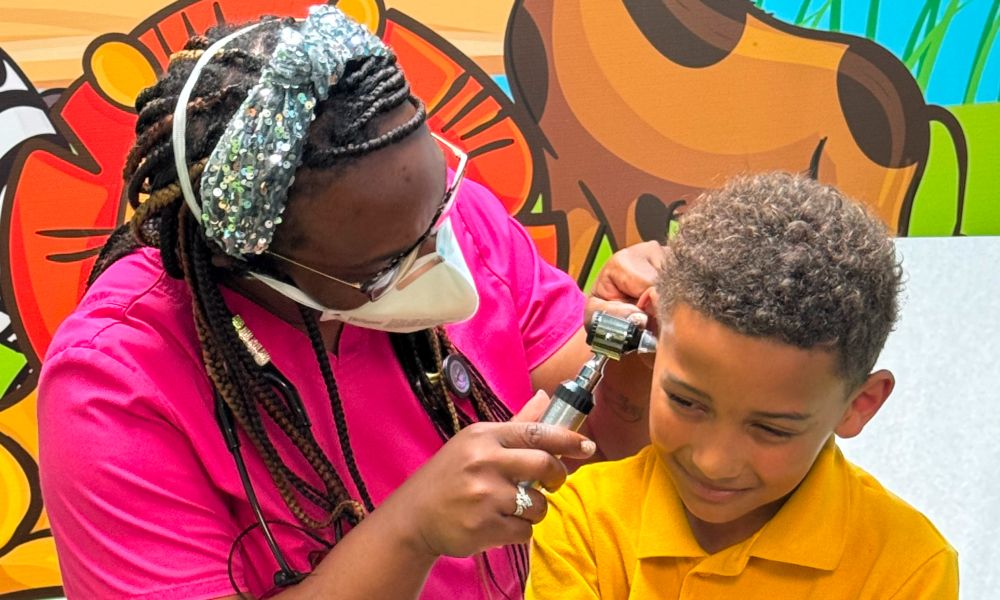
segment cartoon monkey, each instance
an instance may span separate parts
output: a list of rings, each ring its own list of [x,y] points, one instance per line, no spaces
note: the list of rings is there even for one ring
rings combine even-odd
[[[664,239],[675,209],[738,172],[771,170],[808,171],[869,205],[902,236],[907,233],[913,200],[928,157],[931,121],[941,121],[951,133],[961,165],[955,233],[959,234],[968,160],[965,139],[959,121],[944,108],[927,105],[911,73],[892,53],[868,39],[795,27],[767,15],[748,0],[516,0],[508,26],[504,59],[515,101],[525,107],[539,128],[533,135],[544,148],[551,210],[565,212],[570,232],[569,272],[584,279],[605,234],[615,249],[648,239]]]

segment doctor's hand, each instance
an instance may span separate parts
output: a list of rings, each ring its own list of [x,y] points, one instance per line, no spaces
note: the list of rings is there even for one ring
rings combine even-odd
[[[512,417],[510,422],[517,422],[526,423],[539,421],[550,403],[550,396],[543,390],[538,390],[535,394],[521,409],[517,414]]]
[[[666,248],[655,241],[630,246],[615,253],[605,264],[599,273],[592,287],[585,311],[585,323],[589,324],[594,311],[605,311],[614,316],[633,319],[650,329],[654,334],[658,333],[656,318],[655,285],[664,261]]]
[[[532,504],[516,517],[518,481],[539,481],[545,489],[554,490],[563,484],[567,475],[566,467],[555,454],[584,460],[595,452],[594,444],[581,434],[552,426],[532,422],[474,423],[455,435],[424,465],[390,496],[376,512],[392,510],[396,524],[412,543],[431,556],[467,557],[491,548],[529,542],[533,525],[543,518],[547,509],[546,499],[538,490],[527,488]]]

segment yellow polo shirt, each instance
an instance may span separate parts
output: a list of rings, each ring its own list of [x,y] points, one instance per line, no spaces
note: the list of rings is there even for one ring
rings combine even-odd
[[[958,555],[927,518],[882,487],[873,477],[846,461],[831,439],[798,489],[772,519],[751,538],[709,556],[695,540],[670,475],[650,446],[631,459],[582,467],[556,494],[551,495],[548,516],[535,528],[526,600],[708,600],[718,598],[741,600],[843,599],[847,600],[958,599]]]

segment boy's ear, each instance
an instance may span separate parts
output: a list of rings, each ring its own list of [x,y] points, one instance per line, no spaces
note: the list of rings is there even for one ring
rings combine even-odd
[[[895,383],[893,374],[886,370],[880,370],[869,375],[865,382],[854,392],[854,396],[834,432],[841,438],[851,438],[857,436],[880,409],[893,390]]]
[[[646,329],[658,337],[659,331],[659,296],[656,287],[652,286],[645,291],[640,297],[637,302],[637,307],[647,315]]]

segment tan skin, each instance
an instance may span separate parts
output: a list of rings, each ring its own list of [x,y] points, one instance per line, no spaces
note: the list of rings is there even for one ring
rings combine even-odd
[[[844,438],[856,437],[879,410],[895,386],[892,374],[885,370],[873,373],[854,390],[836,372],[836,354],[824,349],[805,350],[770,340],[744,336],[682,304],[674,308],[661,324],[660,344],[654,367],[654,383],[650,403],[650,434],[661,464],[666,468],[681,497],[694,536],[705,551],[712,554],[749,538],[773,517],[805,477],[819,453],[834,434]]]
[[[536,480],[549,490],[557,489],[567,477],[567,466],[554,455],[579,462],[595,459],[596,446],[584,435],[534,423],[548,404],[548,396],[561,381],[572,378],[590,355],[582,328],[568,343],[529,375],[537,393],[511,423],[477,423],[460,432],[348,535],[328,555],[305,581],[274,596],[283,600],[322,598],[403,600],[417,597],[430,569],[439,556],[470,556],[489,548],[529,541],[532,523],[539,522],[547,510],[545,497],[531,489],[533,506],[520,517],[512,516],[517,481]],[[446,184],[445,156],[424,126],[403,141],[364,157],[351,166],[330,172],[300,170],[271,250],[346,281],[364,281],[383,267],[391,257],[411,246],[426,231],[442,199]],[[604,291],[589,300],[588,311],[608,308],[620,316],[643,312],[633,302],[652,285],[662,249],[650,246],[617,254],[600,275],[596,289]],[[587,434],[611,450],[609,456],[624,456],[648,445],[648,430],[643,423],[625,422],[606,411],[594,411]],[[331,309],[352,309],[367,301],[360,292],[288,263],[278,265],[299,288]],[[224,283],[297,328],[304,329],[298,305],[258,282],[232,277]],[[609,369],[608,381],[641,379],[650,382],[650,365],[638,361]],[[342,325],[337,320],[319,323],[328,350],[336,352]],[[413,109],[407,104],[385,118],[380,129],[385,132],[410,119]],[[642,413],[649,395],[648,386],[635,397]],[[433,238],[422,247],[425,254],[433,251]],[[227,259],[217,258],[216,265],[225,267]]]

